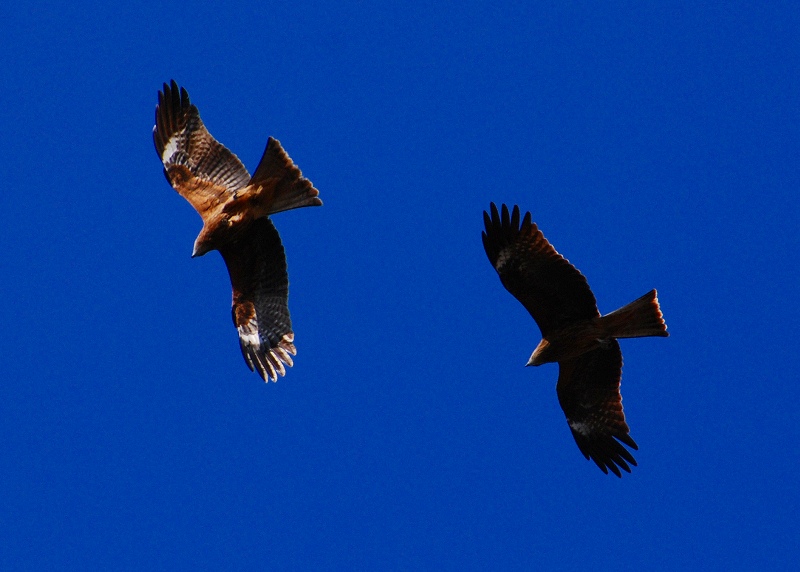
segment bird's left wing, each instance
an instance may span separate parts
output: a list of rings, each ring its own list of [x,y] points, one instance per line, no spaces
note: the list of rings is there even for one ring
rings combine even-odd
[[[511,214],[504,203],[500,212],[493,202],[489,213],[483,212],[485,229],[482,234],[483,244],[487,255],[506,289],[521,302],[537,323],[544,338],[553,331],[572,323],[599,316],[595,298],[585,278],[577,269],[555,250],[532,221],[530,211],[520,218],[520,207],[514,206]]]
[[[232,313],[234,324],[237,328],[242,353],[249,368],[257,371],[264,380],[276,381],[278,375],[285,375],[285,366],[293,366],[292,356],[296,355],[294,339],[288,305],[288,278],[285,254],[279,235],[271,220],[265,217],[256,220],[239,236],[233,241],[226,243],[220,250],[229,272],[233,290],[233,302]]]
[[[239,159],[208,132],[200,118],[198,108],[190,102],[188,94],[184,88],[179,88],[173,79],[170,84],[164,84],[163,90],[159,92],[153,132],[154,143],[158,154],[164,166],[164,172],[169,182],[198,212],[204,219],[207,213],[233,196],[234,192],[249,183],[250,175]]]
[[[558,398],[578,447],[587,459],[592,459],[605,474],[610,470],[617,476],[621,477],[620,468],[630,473],[630,465],[636,466],[636,461],[623,444],[637,451],[638,447],[630,435],[623,411],[620,387],[622,364],[622,356],[618,342],[613,338],[599,347],[574,359],[560,362],[557,389]]]

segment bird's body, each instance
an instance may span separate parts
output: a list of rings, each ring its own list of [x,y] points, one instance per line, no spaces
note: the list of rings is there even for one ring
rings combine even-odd
[[[547,337],[542,339],[532,354],[527,365],[538,366],[546,363],[561,362],[567,359],[576,358],[600,346],[609,337],[596,319],[596,318],[571,324],[550,333]]]
[[[484,212],[485,231],[482,236],[487,255],[507,290],[519,300],[538,324],[543,337],[526,364],[536,366],[551,362],[559,363],[557,391],[559,401],[577,444],[587,459],[591,458],[606,473],[610,470],[620,477],[620,468],[630,472],[629,464],[636,465],[634,458],[620,443],[637,450],[622,412],[620,386],[622,358],[617,338],[668,335],[655,290],[609,314],[601,316],[594,297],[584,276],[552,247],[527,213],[521,221],[519,208],[515,206],[511,214],[505,204],[501,214],[492,203],[491,214]]]
[[[534,366],[576,358],[599,347],[606,346],[609,339],[656,336],[664,336],[666,332],[664,323],[660,313],[655,290],[652,290],[639,299],[605,316],[598,315],[590,319],[573,322],[550,332],[539,344],[532,354],[528,364]]]
[[[213,138],[203,125],[196,107],[190,103],[187,92],[173,81],[159,92],[153,136],[157,152],[164,166],[164,174],[174,189],[191,204],[203,219],[203,228],[195,241],[192,256],[201,256],[213,250],[221,252],[229,272],[233,290],[232,316],[239,335],[241,351],[249,368],[257,370],[263,379],[276,380],[292,362],[291,356],[297,353],[288,308],[288,279],[284,249],[269,215],[294,208],[322,205],[317,190],[292,162],[277,140],[270,137],[263,156],[252,177],[235,155]]]

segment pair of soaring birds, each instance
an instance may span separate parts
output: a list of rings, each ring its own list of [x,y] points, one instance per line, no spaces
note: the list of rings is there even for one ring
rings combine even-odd
[[[210,135],[186,92],[173,81],[159,92],[153,138],[169,184],[196,209],[203,219],[203,227],[194,244],[193,257],[218,249],[229,271],[233,292],[232,314],[244,360],[265,380],[283,376],[296,352],[288,304],[288,277],[284,248],[269,215],[296,208],[322,205],[318,191],[286,154],[278,140],[271,137],[252,177],[237,157]],[[542,339],[526,364],[536,366],[553,361],[559,364],[557,396],[579,450],[606,474],[610,471],[619,476],[637,462],[625,446],[637,450],[623,413],[620,390],[622,358],[617,338],[668,336],[655,290],[604,317],[599,313],[594,296],[584,276],[552,247],[527,212],[522,218],[518,207],[497,209],[493,202],[484,216],[483,244],[487,255],[506,289],[523,304],[541,329]]]

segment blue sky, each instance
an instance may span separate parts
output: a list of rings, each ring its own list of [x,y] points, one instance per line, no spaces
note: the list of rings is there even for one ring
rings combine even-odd
[[[123,4],[80,2],[6,4],[0,10],[3,34],[0,130],[4,135],[0,281],[2,369],[0,389],[0,565],[3,569],[558,570],[792,569],[798,560],[798,353],[796,349],[800,129],[800,10],[791,3],[623,3],[357,2]],[[320,191],[324,206],[274,216],[286,248],[298,355],[288,376],[269,386],[245,368],[230,319],[230,287],[221,256],[189,257],[201,219],[165,182],[151,139],[157,89],[172,78],[187,88],[211,133],[254,170],[269,136],[275,136]],[[502,287],[481,246],[482,212],[494,200],[528,209],[551,242],[586,275],[605,313],[657,287],[671,338],[623,340],[623,398],[640,465],[621,479],[604,475],[578,452],[555,397],[556,366],[523,367],[540,336],[528,314]]]

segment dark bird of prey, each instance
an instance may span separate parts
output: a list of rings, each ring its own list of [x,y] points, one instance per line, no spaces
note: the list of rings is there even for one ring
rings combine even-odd
[[[228,269],[233,289],[232,318],[238,333],[241,350],[250,371],[257,370],[262,379],[276,381],[278,375],[285,375],[286,366],[292,366],[296,351],[288,304],[288,279],[285,253],[278,233],[268,215],[300,207],[322,205],[318,191],[286,154],[278,140],[270,137],[260,162],[252,176],[234,154],[212,137],[201,121],[197,107],[191,104],[187,92],[173,81],[158,93],[153,139],[168,182],[202,217],[203,227],[194,244],[193,257],[215,250],[220,252]]]
[[[623,444],[635,450],[639,448],[630,435],[622,407],[620,389],[622,357],[617,338],[668,336],[655,290],[604,317],[599,314],[595,298],[584,276],[554,249],[533,222],[528,211],[521,220],[519,207],[515,205],[511,214],[506,205],[502,205],[502,215],[492,202],[491,213],[483,212],[485,229],[482,235],[484,248],[503,285],[528,311],[539,327],[542,338],[526,365],[535,366],[550,362],[559,362],[557,396],[577,445],[585,457],[594,461],[604,473],[612,472],[620,478],[620,469],[630,472],[630,465],[636,465],[635,459]]]

